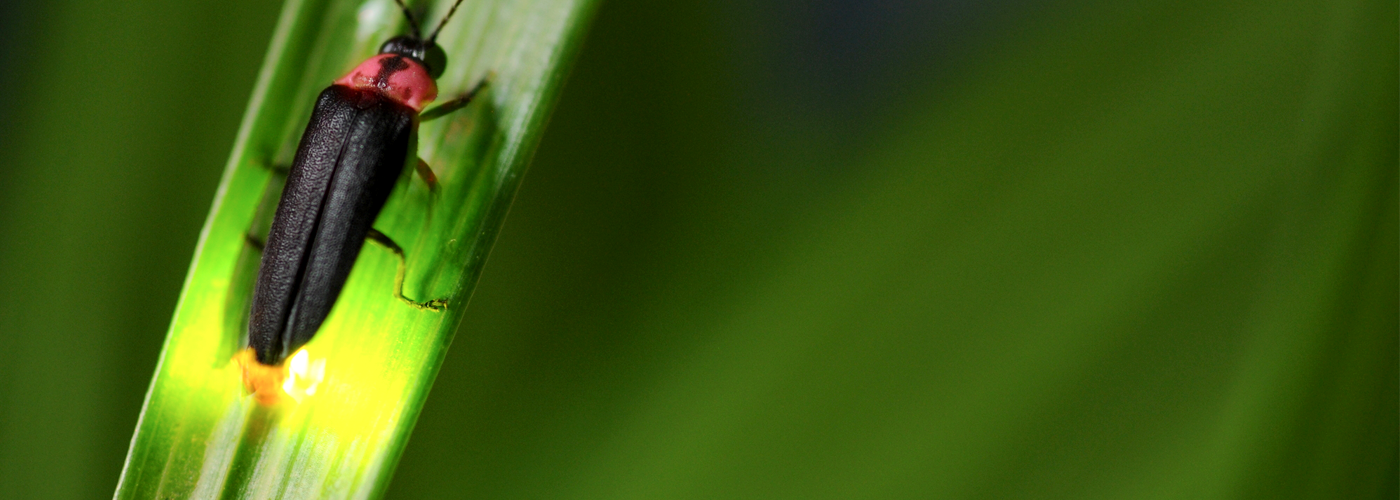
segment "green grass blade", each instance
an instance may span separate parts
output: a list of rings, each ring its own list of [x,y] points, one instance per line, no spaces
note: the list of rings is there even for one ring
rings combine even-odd
[[[282,182],[266,164],[288,164],[317,92],[377,49],[378,44],[405,28],[393,0],[287,0],[190,269],[117,487],[116,498],[367,498],[381,495],[423,404],[527,164],[594,7],[593,0],[475,0],[464,3],[438,39],[450,58],[439,84],[441,100],[451,99],[491,73],[491,87],[472,106],[420,128],[419,155],[433,166],[441,182],[441,193],[432,194],[416,179],[401,181],[375,226],[405,247],[409,264],[405,295],[417,298],[448,298],[451,306],[443,313],[418,311],[392,299],[396,262],[389,252],[372,245],[363,251],[333,312],[307,350],[312,366],[324,364],[324,378],[302,402],[264,409],[242,393],[239,367],[229,359],[241,341],[242,322],[257,255],[243,240],[247,231],[266,231],[267,215]],[[451,4],[445,0],[427,6],[427,24],[439,20]]]

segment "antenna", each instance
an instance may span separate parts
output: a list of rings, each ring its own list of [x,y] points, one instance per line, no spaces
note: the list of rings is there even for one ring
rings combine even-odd
[[[426,44],[430,45],[434,43],[436,38],[447,22],[453,15],[462,2],[462,0],[456,0],[456,1],[431,34],[426,40]]]
[[[403,13],[407,19],[413,31],[415,38],[421,39],[421,31],[419,25],[410,10],[402,0],[394,0],[400,6]]]

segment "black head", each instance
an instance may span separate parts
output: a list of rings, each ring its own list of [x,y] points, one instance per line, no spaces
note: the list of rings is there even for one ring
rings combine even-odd
[[[461,4],[463,0],[456,0],[431,34],[427,38],[423,37],[418,21],[403,0],[396,0],[412,29],[413,34],[396,37],[385,42],[380,49],[379,54],[391,53],[412,58],[423,64],[431,78],[438,79],[444,71],[447,62],[445,52],[435,41],[439,33]]]
[[[411,35],[402,35],[386,41],[380,48],[379,54],[395,54],[411,58],[423,64],[430,77],[436,80],[443,74],[447,61],[445,51],[433,41],[427,40]]]

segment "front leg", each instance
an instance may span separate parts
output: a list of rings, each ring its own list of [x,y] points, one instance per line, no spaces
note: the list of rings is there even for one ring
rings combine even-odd
[[[426,122],[443,116],[464,107],[472,101],[478,93],[482,91],[488,84],[490,79],[495,75],[489,73],[488,76],[479,81],[470,91],[459,97],[441,104],[425,111],[419,115],[420,122]]]

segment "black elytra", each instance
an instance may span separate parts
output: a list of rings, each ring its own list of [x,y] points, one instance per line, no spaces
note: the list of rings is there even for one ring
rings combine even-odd
[[[411,59],[434,81],[445,69],[446,55],[434,38],[462,1],[457,1],[430,37],[422,38],[416,21],[401,0],[397,0],[415,33],[390,39],[381,46],[380,53],[402,57],[380,57],[376,87],[333,84],[320,93],[298,147],[264,246],[248,320],[247,342],[259,364],[278,365],[313,338],[332,309],[367,238],[385,243],[400,256],[400,271],[393,296],[421,309],[441,310],[446,300],[417,303],[402,297],[403,257],[400,249],[372,227],[407,164],[418,162],[414,147],[420,110],[400,99],[401,95],[382,90],[397,72],[414,70],[405,58]],[[475,91],[452,103],[457,109],[469,101]]]

